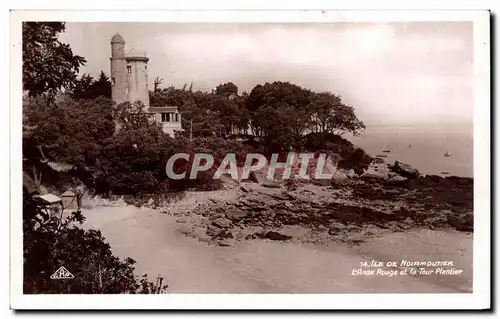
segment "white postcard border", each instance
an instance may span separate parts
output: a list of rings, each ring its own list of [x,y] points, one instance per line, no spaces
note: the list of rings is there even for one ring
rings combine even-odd
[[[490,306],[490,122],[490,64],[489,11],[336,11],[211,11],[157,11],[12,11],[11,16],[10,76],[11,168],[11,210],[10,214],[11,246],[11,307],[15,309],[478,309]],[[473,293],[469,294],[291,294],[287,295],[273,294],[176,294],[154,295],[22,295],[23,258],[22,253],[22,218],[21,144],[21,67],[22,63],[21,46],[21,24],[23,20],[92,21],[239,22],[342,22],[429,21],[474,21],[474,79],[475,83],[474,116],[474,213],[475,217],[474,252],[474,274]]]

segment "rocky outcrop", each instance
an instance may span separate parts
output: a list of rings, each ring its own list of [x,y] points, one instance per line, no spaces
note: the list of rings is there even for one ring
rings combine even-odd
[[[383,163],[378,163],[372,162],[365,171],[360,177],[363,179],[368,180],[387,180],[389,177],[389,173],[391,172],[387,164]]]
[[[262,186],[268,188],[278,188],[278,189],[282,187],[282,184],[278,182],[272,181],[265,181],[261,183]]]
[[[354,244],[362,242],[380,232],[405,231],[414,228],[440,229],[451,228],[466,232],[473,232],[473,179],[456,177],[422,176],[409,165],[396,160],[394,167],[383,163],[372,163],[360,177],[352,171],[339,170],[341,183],[334,180],[324,186],[292,179],[281,182],[246,183],[240,182],[239,189],[231,200],[213,199],[196,206],[192,211],[204,221],[201,227],[204,232],[203,240],[225,246],[230,246],[240,240],[263,239],[282,241],[304,240],[304,238],[283,230],[291,228],[309,229],[309,234],[319,234],[318,238],[325,241],[340,241]],[[179,218],[180,226],[188,224],[183,218]]]
[[[257,175],[254,171],[250,171],[248,180],[255,183],[261,183],[261,177],[260,179],[258,175],[257,177]]]
[[[212,223],[213,225],[218,227],[221,228],[227,228],[231,227],[232,221],[226,218],[216,218]]]
[[[231,209],[227,210],[225,214],[228,219],[236,223],[243,219],[248,213],[248,211],[240,210],[242,209],[234,208],[236,209]]]
[[[473,228],[474,222],[473,214],[465,214],[467,215],[455,216],[448,216],[447,219],[448,224],[453,227],[458,231],[473,232]]]
[[[344,170],[340,169],[341,172],[345,172],[344,173],[348,178],[353,179],[357,177],[357,175],[353,169],[348,170]]]
[[[231,239],[237,240],[252,239],[291,240],[291,236],[280,231],[287,227],[301,227],[324,233],[331,240],[339,240],[353,243],[362,241],[378,231],[402,231],[417,227],[422,228],[436,229],[452,227],[460,231],[473,232],[473,183],[472,179],[446,178],[429,176],[416,178],[406,178],[391,173],[390,179],[373,183],[366,180],[355,179],[352,184],[336,187],[332,186],[326,187],[302,184],[292,191],[284,187],[279,189],[256,186],[245,192],[239,192],[238,198],[231,201],[212,201],[197,207],[194,212],[206,219],[206,235],[216,241]]]
[[[343,231],[347,228],[347,226],[341,223],[335,221],[331,223],[330,222],[330,226],[328,232],[330,235],[334,235],[339,233]]]
[[[394,165],[390,169],[397,174],[407,178],[416,178],[420,176],[420,174],[418,170],[414,168],[410,165],[402,162],[400,161],[395,161]]]
[[[285,235],[280,233],[276,231],[267,231],[269,232],[265,233],[265,237],[266,239],[282,241],[291,239],[293,237],[291,236]]]
[[[362,179],[367,181],[382,182],[397,183],[401,183],[405,182],[409,178],[416,178],[420,176],[420,173],[409,165],[397,160],[393,166],[386,164],[383,160],[379,159],[375,160],[375,158],[372,162],[360,177]]]
[[[388,183],[397,184],[401,184],[407,181],[408,178],[400,176],[400,175],[395,174],[395,175],[389,177],[387,181]]]

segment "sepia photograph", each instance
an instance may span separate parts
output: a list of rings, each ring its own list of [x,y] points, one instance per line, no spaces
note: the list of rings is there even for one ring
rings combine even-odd
[[[17,14],[11,23],[13,35],[12,69],[18,68],[17,90],[10,97],[21,116],[10,124],[19,128],[12,151],[20,154],[10,170],[18,181],[12,186],[11,229],[12,285],[22,298],[58,298],[61,309],[69,295],[120,295],[124,309],[131,295],[148,294],[165,307],[172,296],[219,295],[306,295],[331,298],[388,293],[451,296],[465,299],[483,291],[490,266],[474,258],[483,253],[489,262],[489,250],[478,251],[477,240],[489,242],[489,186],[477,193],[478,180],[489,184],[489,12],[454,15],[402,15],[364,14],[358,21],[354,12],[340,20],[318,11],[318,19],[260,21],[256,19],[167,20],[122,19],[87,16],[48,13]]]

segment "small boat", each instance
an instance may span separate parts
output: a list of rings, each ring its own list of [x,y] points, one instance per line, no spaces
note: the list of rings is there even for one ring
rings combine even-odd
[[[446,150],[444,154],[445,157],[451,157],[452,155],[450,151]],[[449,144],[447,143],[448,139],[448,136],[446,139],[446,144]]]
[[[385,158],[388,156],[384,154],[379,154],[375,157],[380,158]]]
[[[450,172],[444,171],[442,172],[441,173],[441,174],[446,175],[450,174],[448,173]]]
[[[385,153],[390,153],[392,150],[388,148],[388,143],[386,142],[385,148],[381,151]]]
[[[411,142],[408,146],[410,149],[412,146]]]

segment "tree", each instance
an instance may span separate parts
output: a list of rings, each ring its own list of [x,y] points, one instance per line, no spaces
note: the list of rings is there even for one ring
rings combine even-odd
[[[103,97],[108,99],[112,99],[112,92],[111,83],[109,79],[102,70],[97,81],[95,80],[90,75],[84,74],[81,78],[76,80],[71,91],[72,91],[70,95],[72,98],[77,100],[82,99],[94,99],[102,96]]]
[[[330,92],[316,93],[287,82],[274,82],[255,86],[244,102],[254,134],[263,137],[266,145],[285,150],[298,144],[305,133],[318,132],[325,134],[329,133],[339,135],[350,133],[357,136],[366,127],[355,115],[354,108],[343,103],[340,97]]]
[[[358,135],[365,127],[364,123],[356,117],[353,107],[346,105],[342,102],[341,97],[329,92],[325,92],[321,93],[314,93],[311,100],[311,115],[310,119],[311,127],[311,132],[330,133],[337,135],[343,135],[347,133]]]
[[[152,123],[151,118],[151,114],[145,111],[146,107],[143,102],[139,101],[134,102],[136,103],[125,102],[118,105],[114,108],[114,114],[113,116],[120,129],[127,130],[142,128],[154,127],[161,130],[161,129],[156,123]]]
[[[23,104],[24,121],[23,126],[24,130],[23,139],[23,154],[25,158],[37,160],[38,148],[42,149],[47,159],[55,161],[63,161],[76,166],[84,166],[86,158],[95,151],[101,140],[113,135],[115,127],[112,101],[101,97],[97,99],[76,101],[66,98],[58,102],[58,108],[47,107],[43,101],[38,98],[33,98]]]
[[[46,207],[31,196],[39,191],[34,189],[41,185],[42,174],[36,170],[51,160],[64,161],[79,167],[95,164],[95,157],[103,153],[103,144],[112,137],[115,130],[115,112],[112,101],[105,98],[109,81],[102,71],[99,80],[92,83],[91,76],[85,76],[79,84],[76,80],[79,67],[85,63],[85,59],[72,53],[69,45],[59,42],[57,35],[65,30],[64,22],[24,22],[23,27],[23,88],[29,92],[29,98],[23,98],[23,155],[24,163],[33,168],[34,182],[27,174],[23,173],[23,193],[24,293],[159,293],[167,287],[160,281],[155,283],[147,281],[147,276],[140,279],[134,275],[134,260],[128,258],[122,261],[115,257],[99,231],[79,229],[75,224],[84,222],[80,212],[76,212],[69,218],[63,220],[63,207]],[[64,95],[59,99],[55,99],[56,93],[63,88],[74,88],[77,84],[80,92],[93,91],[92,96],[102,96],[96,99],[84,99],[76,101]],[[72,281],[51,280],[49,276],[63,264],[72,272],[75,277]],[[148,158],[152,157],[150,153],[146,153]]]
[[[189,134],[192,124],[192,137],[219,137],[224,135],[224,126],[221,120],[220,113],[215,108],[217,101],[217,97],[210,93],[198,91],[198,92],[189,93],[190,99],[180,107],[179,110],[183,115],[183,120],[182,124],[186,134]]]
[[[178,89],[173,86],[154,92],[150,92],[150,104],[152,107],[175,106],[180,107],[190,102],[192,98],[192,93],[184,89]]]
[[[272,141],[275,146],[279,145],[283,149],[288,149],[293,141],[300,139],[305,130],[307,129],[310,109],[310,99],[312,92],[301,87],[287,82],[275,82],[262,85],[257,85],[250,93],[245,102],[245,106],[248,111],[253,131],[258,135],[264,137],[268,144]]]
[[[232,82],[226,82],[228,83],[221,84],[213,91],[215,100],[212,104],[212,108],[219,113],[222,125],[224,125],[224,136],[230,135],[235,133],[242,132],[246,133],[248,129],[249,117],[248,111],[244,106],[245,96],[238,96],[238,87]]]
[[[69,45],[60,42],[57,38],[58,34],[65,31],[65,24],[62,22],[23,22],[23,41],[22,45],[23,57],[23,90],[28,91],[29,96],[42,96],[46,97],[48,103],[53,102],[57,91],[66,87],[74,86],[79,68],[85,64],[86,60],[82,56],[74,55]]]
[[[71,90],[70,96],[75,99],[87,98],[89,92],[94,82],[94,81],[93,77],[89,74],[83,74],[80,79],[76,79]]]
[[[154,80],[154,92],[158,92],[160,90],[159,85],[162,84],[164,79],[159,77],[156,77]]]
[[[189,135],[191,131],[192,124],[192,132],[194,137],[203,136],[203,137],[212,136],[220,136],[224,134],[224,126],[221,121],[217,107],[219,104],[215,101],[220,101],[220,97],[210,93],[198,91],[194,92],[187,90],[186,85],[181,89],[177,89],[172,86],[157,92],[150,93],[150,105],[155,107],[172,106],[177,106],[182,114],[182,127],[184,130],[184,134]]]
[[[215,88],[215,94],[220,95],[225,97],[229,97],[232,95],[238,95],[238,87],[232,82],[226,82],[228,83],[221,84]]]
[[[294,131],[294,126],[291,124],[299,120],[296,110],[291,106],[284,102],[271,105],[267,105],[258,109],[255,113],[253,118],[254,122],[258,124],[261,132],[264,132],[263,140],[269,151],[278,151],[287,150],[290,146],[294,144],[296,135]]]
[[[355,136],[359,135],[365,127],[364,123],[357,118],[355,114],[353,106],[348,106],[343,104],[339,104],[334,106],[333,115],[329,121],[329,129],[333,134],[338,135],[343,135],[347,133],[350,133]]]
[[[167,184],[162,184],[165,172],[164,160],[180,149],[176,141],[163,132],[160,126],[149,121],[149,114],[144,112],[144,104],[137,102],[133,104],[127,102],[116,106],[114,118],[119,128],[115,134],[101,140],[96,151],[88,156],[86,162],[95,178],[96,193],[132,194],[153,193],[164,190]]]
[[[147,274],[140,278],[134,274],[134,260],[129,257],[122,261],[113,255],[110,246],[102,236],[101,232],[97,230],[84,230],[78,227],[85,219],[80,211],[72,213],[70,217],[63,219],[63,212],[61,207],[45,207],[36,202],[29,193],[23,191],[23,246],[24,250],[23,293],[28,294],[59,294],[64,293],[75,294],[160,293],[164,292],[168,286],[162,282],[163,278],[155,283],[148,281]],[[53,280],[49,277],[62,265],[75,277],[71,280]]]
[[[110,99],[112,98],[112,90],[111,86],[112,86],[111,82],[108,77],[107,77],[103,71],[101,71],[98,80],[94,82],[91,88],[90,97],[91,99],[101,97],[101,96]]]

